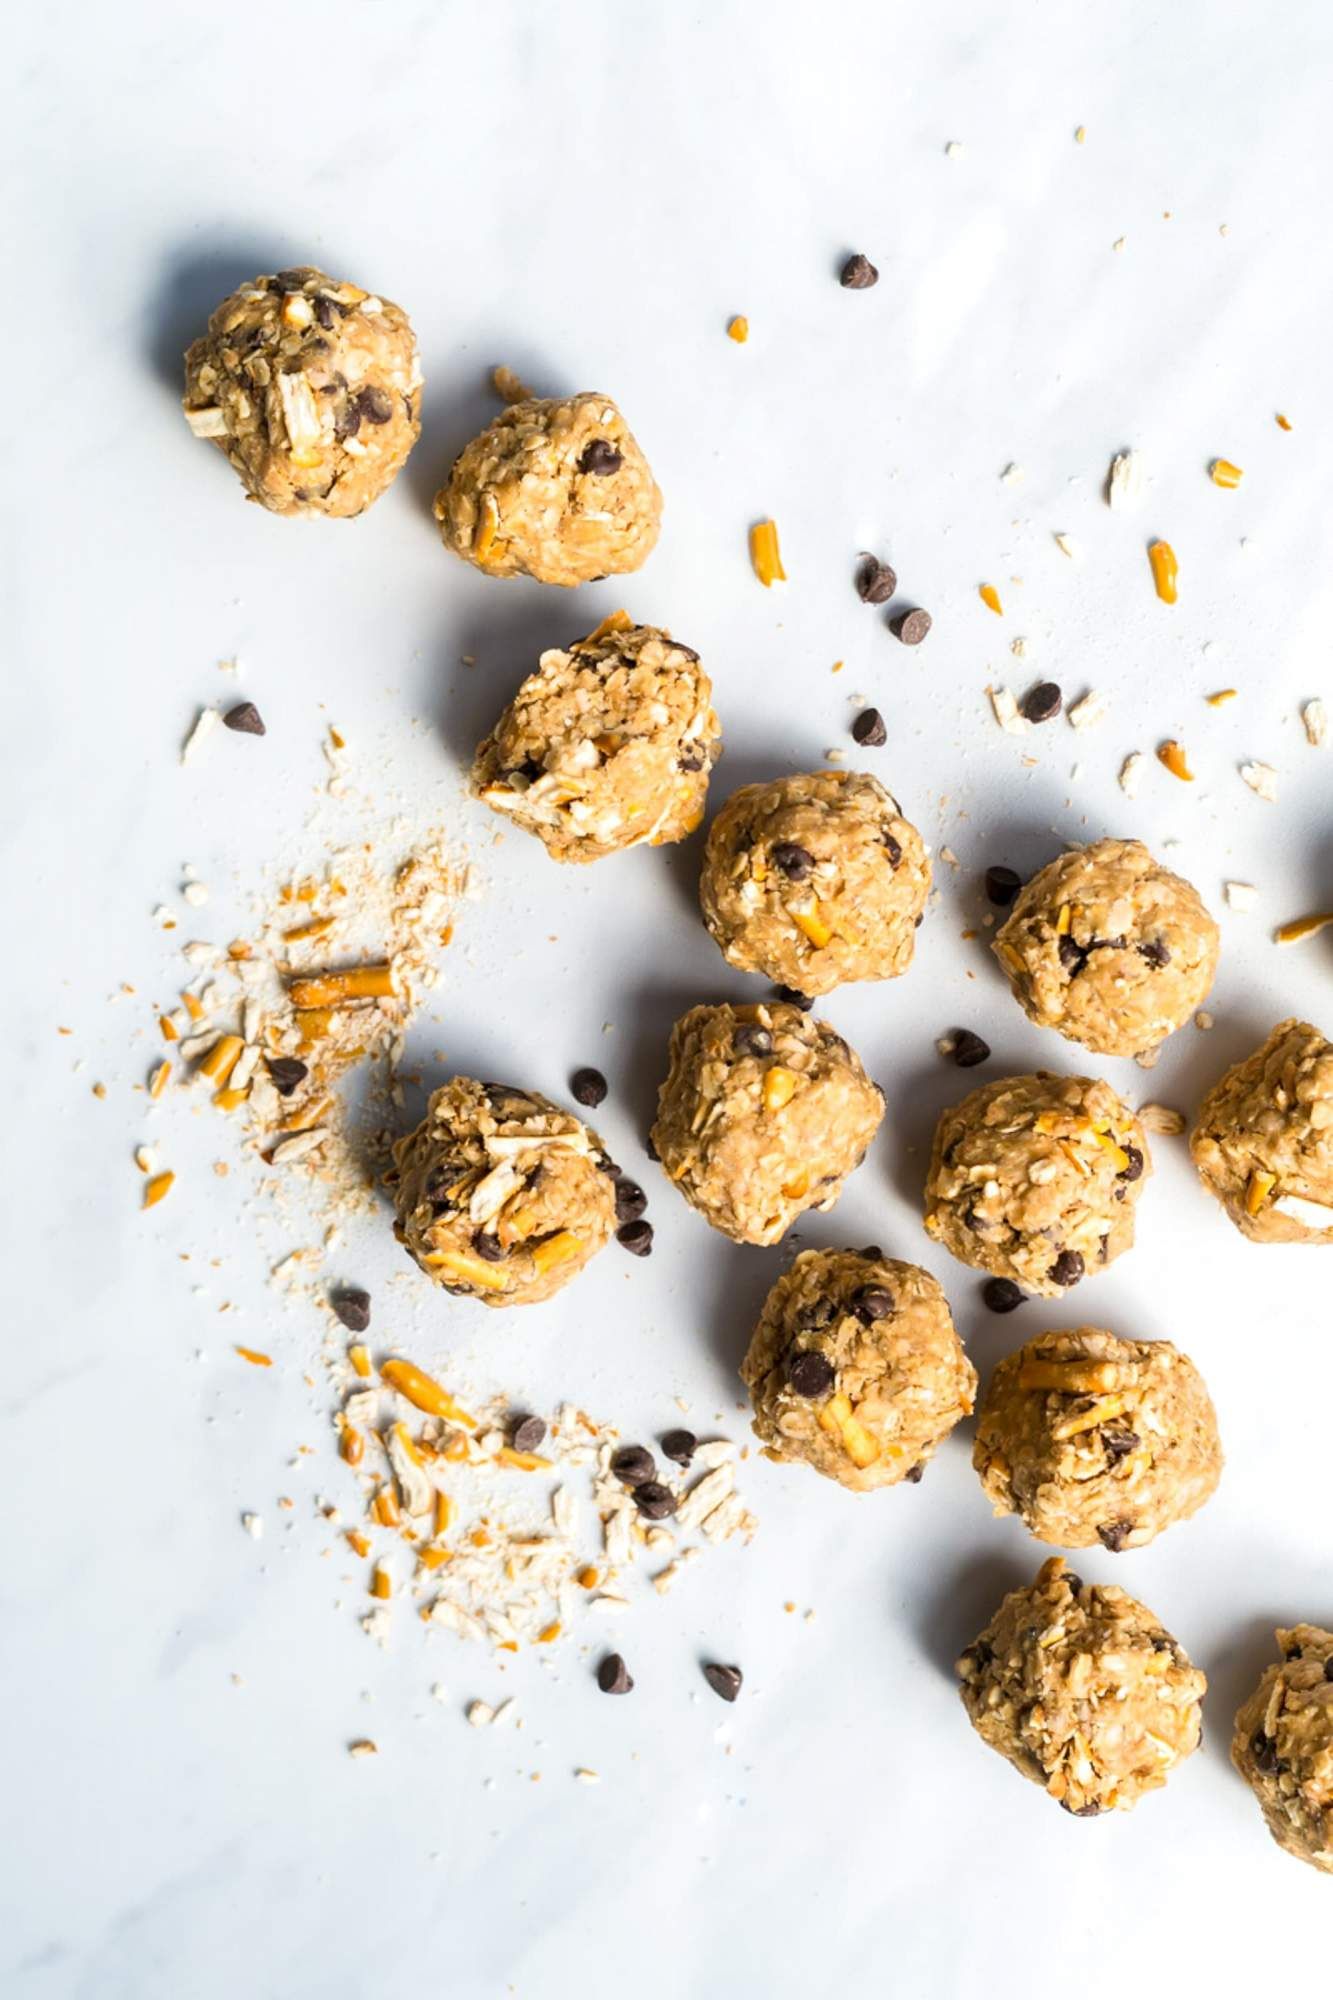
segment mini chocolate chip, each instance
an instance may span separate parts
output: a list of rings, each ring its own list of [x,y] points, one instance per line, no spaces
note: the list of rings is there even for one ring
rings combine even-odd
[[[1123,1519],[1097,1526],[1098,1541],[1110,1552],[1122,1552],[1134,1525],[1128,1520]]]
[[[473,1248],[480,1257],[489,1262],[501,1262],[505,1256],[505,1251],[497,1235],[483,1229],[476,1232],[473,1238]]]
[[[589,442],[578,461],[579,472],[599,476],[610,475],[619,470],[623,462],[623,454],[606,439],[597,438]]]
[[[995,865],[986,870],[984,880],[985,892],[989,901],[997,907],[1009,907],[1016,899],[1022,887],[1022,879],[1017,872],[1003,865]]]
[[[862,710],[854,719],[851,733],[858,744],[868,747],[880,747],[887,741],[887,734],[882,715],[878,709],[872,707]]]
[[[815,1349],[802,1349],[789,1356],[786,1367],[787,1383],[795,1394],[807,1399],[822,1398],[830,1392],[835,1380],[835,1370],[825,1355]]]
[[[770,851],[773,863],[785,877],[795,881],[805,881],[814,869],[815,860],[808,850],[795,842],[777,842]]]
[[[1085,1273],[1085,1263],[1082,1255],[1076,1251],[1062,1250],[1054,1262],[1050,1274],[1053,1282],[1068,1289],[1078,1283]]]
[[[953,1032],[951,1054],[954,1064],[961,1068],[970,1068],[988,1060],[991,1054],[990,1046],[978,1035],[966,1028]]]
[[[931,628],[932,622],[930,614],[922,608],[915,608],[896,617],[890,624],[890,629],[902,644],[916,646],[923,642]]]
[[[983,1671],[994,1659],[994,1649],[983,1639],[979,1639],[965,1648],[957,1663],[960,1669],[967,1663],[979,1671]]]
[[[1040,724],[1053,719],[1060,714],[1063,704],[1062,692],[1059,686],[1052,682],[1039,682],[1029,689],[1023,698],[1020,707],[1023,717],[1032,724]]]
[[[682,751],[677,760],[677,766],[681,771],[691,773],[697,772],[704,767],[705,757],[703,750],[697,746],[692,746]]]
[[[1279,1764],[1276,1742],[1261,1729],[1255,1733],[1251,1740],[1250,1748],[1256,1767],[1262,1775],[1277,1775]]]
[[[773,1045],[771,1032],[762,1026],[747,1024],[738,1028],[733,1035],[733,1050],[739,1056],[765,1057],[772,1053]]]
[[[646,1156],[653,1162],[660,1162],[661,1156],[651,1132],[645,1143]]]
[[[810,1012],[816,1003],[814,999],[787,985],[779,984],[774,987],[775,996],[778,1000],[796,1007],[803,1012]]]
[[[1169,947],[1159,939],[1138,945],[1138,952],[1153,969],[1162,969],[1170,962],[1171,956]]]
[[[379,427],[389,422],[393,414],[392,398],[385,389],[372,385],[361,390],[357,397],[357,406],[365,420]]]
[[[1141,1177],[1144,1167],[1144,1155],[1139,1149],[1131,1145],[1126,1145],[1124,1149],[1126,1156],[1127,1164],[1118,1174],[1117,1179],[1131,1183],[1135,1182]]]
[[[607,1095],[608,1087],[606,1078],[596,1068],[582,1067],[575,1071],[571,1080],[571,1091],[576,1101],[587,1107],[595,1107],[601,1104]]]
[[[854,1294],[851,1302],[856,1316],[863,1324],[870,1325],[893,1314],[896,1303],[893,1293],[882,1286],[863,1287]]]
[[[651,1254],[654,1233],[652,1225],[641,1219],[633,1219],[621,1225],[616,1232],[616,1238],[621,1247],[637,1257],[643,1258]]]
[[[854,289],[867,289],[878,283],[879,273],[877,269],[863,253],[854,253],[847,259],[842,268],[839,281],[843,288]]]
[[[916,1484],[920,1483],[923,1477],[925,1468],[925,1462],[921,1461],[910,1467],[903,1476],[905,1483]]]
[[[236,705],[227,711],[223,716],[224,726],[236,732],[262,736],[266,734],[266,728],[259,711],[253,702],[246,701]]]
[[[620,1175],[615,1180],[613,1190],[617,1220],[621,1223],[632,1222],[642,1216],[647,1206],[647,1199],[641,1186],[627,1176]]]
[[[1101,1441],[1108,1465],[1114,1465],[1134,1451],[1140,1444],[1139,1434],[1127,1429],[1103,1428],[1101,1432]]]
[[[665,1457],[678,1465],[687,1466],[691,1461],[697,1448],[697,1439],[693,1433],[683,1428],[676,1428],[663,1435],[661,1442],[661,1448]]]
[[[545,1440],[548,1426],[541,1417],[531,1414],[526,1414],[514,1422],[510,1435],[510,1445],[513,1450],[523,1453],[533,1453],[538,1451]]]
[[[655,1480],[657,1470],[655,1460],[651,1452],[641,1445],[630,1445],[618,1449],[612,1456],[610,1463],[611,1472],[626,1486],[634,1487]]]
[[[1104,1808],[1096,1802],[1089,1802],[1077,1807],[1072,1807],[1065,1800],[1061,1800],[1062,1808],[1071,1816],[1083,1818],[1089,1818],[1100,1815]]]
[[[868,1261],[877,1261],[882,1260],[884,1253],[881,1246],[877,1244],[871,1244],[861,1249],[857,1254],[862,1258]]]
[[[371,1300],[368,1292],[359,1287],[349,1287],[334,1293],[331,1297],[330,1302],[333,1312],[342,1325],[350,1331],[357,1333],[365,1332],[369,1326],[371,1317]]]
[[[636,1485],[633,1489],[634,1502],[641,1515],[650,1520],[663,1520],[674,1514],[678,1506],[677,1496],[667,1487],[654,1479]]]
[[[320,326],[327,330],[332,329],[335,324],[335,314],[333,302],[321,294],[313,301],[313,309],[317,320]]]
[[[1333,1682],[1333,1654],[1324,1661],[1324,1679],[1328,1682]]]
[[[275,1088],[280,1096],[288,1098],[305,1079],[309,1073],[306,1065],[298,1059],[290,1057],[266,1058],[269,1073]]]
[[[362,415],[355,398],[346,396],[339,405],[334,418],[334,435],[337,440],[341,441],[357,435],[361,427]]]
[[[1074,1572],[1066,1570],[1063,1579],[1072,1593],[1077,1596],[1082,1590],[1084,1586],[1082,1577]]]
[[[891,832],[885,831],[880,836],[880,843],[885,849],[888,855],[891,867],[896,870],[902,858],[902,848],[900,843]],[[917,921],[918,925],[922,921],[918,917]]]
[[[632,1691],[634,1682],[621,1655],[612,1653],[603,1658],[598,1665],[596,1675],[598,1687],[603,1694],[622,1695]]]
[[[1057,951],[1060,965],[1073,976],[1083,969],[1088,954],[1069,934],[1063,934],[1058,938]]]
[[[886,603],[895,593],[897,586],[896,573],[889,564],[882,562],[873,555],[866,552],[856,576],[856,590],[862,601],[874,605]]]
[[[743,1674],[739,1666],[732,1664],[703,1663],[702,1670],[705,1680],[713,1691],[722,1699],[730,1703],[735,1701],[743,1685]]]
[[[287,291],[300,291],[303,287],[306,275],[304,268],[296,267],[286,269],[276,274],[270,282],[270,287]]]
[[[994,1277],[987,1280],[982,1288],[983,1301],[991,1311],[1005,1315],[1023,1304],[1024,1295],[1018,1285],[1007,1278]]]

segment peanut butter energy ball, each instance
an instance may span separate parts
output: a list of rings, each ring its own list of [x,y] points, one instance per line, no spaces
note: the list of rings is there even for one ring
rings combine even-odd
[[[489,806],[540,838],[556,861],[589,862],[632,845],[678,842],[694,830],[702,818],[710,771],[720,751],[720,727],[711,703],[712,685],[696,654],[659,628],[635,625],[620,611],[568,650],[548,650],[478,750],[472,773],[472,789]]]
[[[1104,1081],[1039,1072],[987,1083],[941,1115],[935,1134],[925,1193],[925,1231],[963,1263],[1007,1279],[1040,1296],[1056,1297],[1133,1245],[1135,1206],[1151,1167],[1146,1138],[1137,1118]]]
[[[997,1515],[1018,1514],[1035,1538],[1058,1547],[1079,1548],[1099,1544],[1113,1552],[1145,1545],[1169,1525],[1194,1513],[1216,1489],[1223,1462],[1215,1414],[1203,1380],[1192,1362],[1169,1343],[1126,1340],[1097,1327],[1043,1333],[997,1365],[979,1410],[972,1462]]]
[[[770,1292],[740,1372],[753,1394],[755,1431],[771,1459],[797,1461],[859,1492],[919,1479],[935,1448],[973,1405],[977,1377],[957,1337],[944,1293],[934,1278],[919,1267],[865,1251],[803,1251]]]
[[[661,1087],[652,1138],[664,1169],[688,1202],[721,1232],[742,1243],[776,1243],[802,1211],[832,1208],[849,1173],[859,1164],[883,1117],[883,1098],[848,1045],[826,1024],[783,1002],[764,1006],[701,1005],[677,1021],[671,1036],[669,1075]]]
[[[446,547],[494,577],[526,576],[567,587],[639,569],[657,542],[663,501],[643,454],[615,404],[604,395],[588,393],[566,398],[528,398],[510,404],[459,456],[433,506]]]
[[[705,924],[730,964],[811,996],[823,995],[845,981],[897,978],[911,964],[915,934],[930,887],[930,866],[920,835],[877,779],[861,772],[828,770],[743,787],[724,804],[710,830],[699,888]]]
[[[1150,1051],[1185,1022],[1206,997],[1215,975],[1219,945],[1218,929],[1192,885],[1159,866],[1139,841],[1104,839],[1060,856],[1038,872],[1020,893],[993,946],[1028,1017],[1101,1054],[1133,1056]]]
[[[1228,1071],[1205,1097],[1190,1143],[1192,1156],[1204,1184],[1241,1232],[1255,1242],[1306,1242],[1333,1245],[1333,1045],[1312,1025],[1290,1018],[1277,1026],[1257,1052]]]
[[[421,373],[415,337],[406,313],[392,302],[304,266],[254,280],[223,301],[186,355],[185,415],[195,436],[211,440],[226,454],[252,499],[278,514],[350,517],[361,513],[387,489],[407,458],[420,430]]]
[[[1255,1793],[1272,1836],[1286,1852],[1325,1872],[1333,1873],[1333,1632],[1306,1623],[1275,1633],[1283,1658],[1267,1668],[1254,1692],[1238,1712],[1231,1752],[1234,1764]]]
[[[984,1740],[1075,1817],[1132,1808],[1142,1795],[1163,1785],[1171,1771],[1199,1746],[1205,1677],[1147,1608],[1116,1586],[1086,1585],[1055,1556],[1042,1566],[1033,1585],[1007,1594],[993,1620],[958,1662],[962,1698],[973,1725]]]
[[[537,1093],[458,1076],[433,1093],[422,1125],[395,1146],[397,1177],[395,1233],[427,1276],[456,1295],[476,1298],[489,1307],[541,1302],[559,1291],[605,1245],[615,1224],[614,1169],[593,1129]]]

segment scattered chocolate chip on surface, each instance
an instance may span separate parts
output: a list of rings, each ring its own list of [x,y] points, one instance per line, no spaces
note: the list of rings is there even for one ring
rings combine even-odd
[[[235,732],[261,736],[266,735],[266,728],[259,711],[253,702],[245,701],[234,706],[225,712],[223,719],[224,725]]]
[[[952,1046],[949,1051],[952,1060],[959,1068],[971,1068],[988,1060],[992,1053],[989,1045],[979,1035],[968,1029],[959,1029],[954,1031],[951,1037]]]
[[[678,1465],[687,1466],[691,1461],[697,1448],[697,1439],[693,1433],[683,1428],[676,1428],[663,1435],[661,1442],[661,1448],[665,1457]]]
[[[308,1075],[308,1066],[295,1057],[272,1057],[266,1059],[270,1076],[278,1094],[284,1098],[291,1096]]]
[[[523,1453],[533,1453],[538,1451],[546,1439],[547,1425],[541,1417],[526,1413],[514,1422],[510,1436],[510,1445],[513,1450]]]
[[[878,283],[879,273],[877,269],[863,253],[854,253],[845,261],[840,274],[840,284],[846,289],[867,289]]]
[[[879,747],[886,743],[887,733],[882,714],[877,708],[870,707],[861,711],[854,719],[851,732],[856,742],[864,747]]]
[[[1000,1277],[992,1277],[986,1281],[982,1288],[983,1301],[991,1312],[1006,1314],[1018,1308],[1024,1301],[1024,1295],[1018,1285],[1011,1280]]]
[[[1062,690],[1054,682],[1040,682],[1031,687],[1024,696],[1020,705],[1021,714],[1030,724],[1041,724],[1053,719],[1060,714],[1063,704]]]
[[[634,1502],[641,1515],[650,1520],[664,1520],[675,1513],[678,1505],[677,1497],[663,1484],[655,1480],[649,1480],[633,1486]]]
[[[871,554],[865,553],[856,575],[856,589],[863,602],[878,606],[889,601],[897,590],[897,575],[889,564],[882,562]]]
[[[736,1701],[743,1683],[743,1672],[737,1665],[706,1662],[702,1666],[703,1675],[711,1689],[722,1699],[730,1703]]]
[[[644,1214],[647,1204],[647,1199],[641,1186],[629,1177],[618,1174],[615,1180],[613,1190],[617,1220],[621,1224],[633,1222]]]
[[[930,614],[922,608],[914,608],[895,617],[890,623],[890,629],[900,642],[909,646],[920,645],[929,633],[932,623]]]
[[[611,1472],[626,1486],[635,1487],[655,1480],[657,1468],[653,1454],[641,1445],[630,1445],[619,1449],[612,1456],[610,1463]]]
[[[371,1317],[371,1301],[369,1293],[362,1288],[348,1287],[331,1294],[330,1304],[337,1319],[349,1331],[359,1333],[366,1331],[369,1326]]]
[[[1015,901],[1022,887],[1022,878],[1012,869],[1002,865],[995,865],[986,870],[984,881],[985,890],[988,900],[997,907],[1007,908]]]
[[[622,1695],[632,1691],[634,1682],[621,1655],[616,1652],[605,1656],[599,1663],[596,1676],[599,1689],[605,1694]]]
[[[788,1383],[795,1394],[808,1399],[823,1397],[831,1391],[835,1378],[835,1370],[825,1355],[814,1349],[802,1349],[793,1354],[788,1361],[786,1370]]]
[[[601,1104],[607,1096],[608,1088],[607,1079],[594,1067],[582,1067],[575,1071],[571,1080],[571,1091],[577,1103],[592,1108]]]
[[[634,1219],[623,1224],[616,1230],[616,1241],[626,1250],[636,1257],[646,1257],[651,1254],[653,1243],[653,1227],[646,1220]]]

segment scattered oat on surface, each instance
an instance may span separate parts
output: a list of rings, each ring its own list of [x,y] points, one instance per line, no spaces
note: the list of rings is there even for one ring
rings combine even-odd
[[[1054,531],[1053,536],[1056,545],[1065,556],[1071,560],[1080,560],[1083,552],[1082,547],[1072,535],[1062,531]]]
[[[1266,802],[1275,803],[1277,799],[1277,773],[1273,767],[1259,761],[1248,761],[1240,766],[1240,774],[1244,782],[1255,794]]]
[[[192,761],[217,724],[220,718],[219,711],[213,707],[204,707],[199,710],[195,720],[181,746],[180,753],[180,764],[185,765]]]
[[[1223,886],[1228,906],[1239,912],[1249,911],[1256,905],[1258,898],[1258,890],[1254,885],[1229,879]]]
[[[1147,761],[1144,753],[1136,751],[1129,754],[1122,764],[1118,779],[1119,786],[1126,796],[1132,798],[1136,796],[1140,788]]]
[[[1000,726],[1009,733],[1022,735],[1028,733],[1031,726],[1021,714],[1016,698],[1008,687],[1001,685],[991,685],[987,689],[995,719]]]
[[[1129,510],[1138,505],[1142,498],[1145,482],[1145,472],[1142,454],[1138,450],[1129,449],[1113,455],[1109,468],[1106,497],[1110,508],[1117,510]]]
[[[1305,704],[1301,712],[1303,725],[1307,740],[1311,747],[1321,747],[1327,742],[1328,728],[1327,713],[1324,701],[1319,698],[1314,698]]]
[[[1068,720],[1075,729],[1081,731],[1094,727],[1104,721],[1110,709],[1110,697],[1099,690],[1091,690],[1067,709]]]

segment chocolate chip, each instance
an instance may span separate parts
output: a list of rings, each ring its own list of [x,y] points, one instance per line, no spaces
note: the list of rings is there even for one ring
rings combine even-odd
[[[1095,1802],[1089,1802],[1077,1807],[1070,1806],[1066,1800],[1060,1800],[1061,1806],[1071,1816],[1083,1818],[1089,1818],[1100,1815],[1104,1809],[1101,1805]]]
[[[632,1222],[642,1216],[647,1206],[647,1199],[640,1185],[627,1176],[617,1176],[613,1189],[617,1222],[622,1223]]]
[[[486,1261],[496,1263],[503,1261],[506,1253],[497,1235],[483,1229],[476,1232],[473,1238],[473,1247],[477,1254]]]
[[[1062,1250],[1056,1259],[1050,1273],[1053,1282],[1068,1289],[1078,1283],[1085,1273],[1085,1264],[1083,1256],[1076,1251]]]
[[[1140,1444],[1139,1434],[1127,1429],[1103,1428],[1101,1432],[1101,1440],[1108,1465],[1113,1466],[1134,1451]]]
[[[795,842],[777,842],[770,851],[772,861],[782,874],[792,881],[803,881],[807,879],[815,867],[815,860],[808,850]]]
[[[1009,907],[1016,899],[1022,887],[1022,879],[1017,872],[1003,865],[997,865],[987,868],[984,879],[985,892],[989,901],[998,907]]]
[[[787,985],[779,984],[774,987],[775,996],[778,1000],[796,1007],[803,1012],[810,1012],[816,1003],[814,999]]]
[[[266,1059],[270,1077],[279,1095],[285,1098],[291,1096],[308,1075],[307,1065],[293,1057],[273,1057]]]
[[[298,291],[303,288],[306,272],[300,267],[286,269],[276,274],[270,284],[270,288],[286,291]]]
[[[393,409],[392,398],[386,390],[377,386],[370,386],[361,390],[356,399],[357,407],[365,420],[377,426],[386,424],[392,419]]]
[[[641,1219],[632,1219],[619,1227],[616,1232],[616,1238],[621,1247],[637,1257],[643,1258],[651,1254],[654,1233],[652,1225]]]
[[[313,307],[316,318],[320,326],[327,330],[332,329],[336,322],[334,302],[321,294],[314,300]]]
[[[262,736],[266,734],[266,728],[259,711],[253,702],[246,701],[236,705],[227,711],[223,717],[224,725],[235,732]]]
[[[1069,934],[1063,934],[1058,938],[1057,951],[1060,965],[1073,976],[1083,969],[1088,954]]]
[[[677,768],[684,772],[692,773],[697,772],[704,767],[705,757],[703,750],[696,746],[691,746],[687,749],[682,751],[677,760]]]
[[[697,1448],[697,1439],[693,1433],[683,1428],[676,1428],[663,1435],[661,1442],[662,1454],[675,1463],[682,1466],[689,1465]]]
[[[1268,1736],[1262,1729],[1253,1734],[1250,1745],[1251,1753],[1258,1771],[1264,1775],[1276,1775],[1279,1768],[1279,1761],[1275,1739]]]
[[[733,1051],[740,1056],[764,1057],[772,1053],[773,1044],[771,1032],[762,1026],[746,1024],[738,1028],[733,1035]]]
[[[920,1483],[923,1477],[925,1468],[925,1462],[921,1461],[909,1468],[903,1477],[905,1483],[916,1484]]]
[[[622,1695],[632,1691],[634,1682],[621,1655],[612,1653],[603,1658],[598,1665],[596,1674],[598,1687],[603,1694]]]
[[[787,1383],[795,1394],[807,1399],[823,1398],[831,1391],[835,1380],[835,1370],[825,1355],[815,1349],[801,1349],[788,1358],[786,1369]]]
[[[330,1303],[335,1316],[345,1328],[352,1332],[359,1333],[366,1331],[369,1326],[371,1317],[371,1301],[369,1293],[362,1288],[350,1287],[336,1292],[331,1296]]]
[[[1098,1539],[1109,1552],[1122,1552],[1134,1525],[1128,1520],[1123,1519],[1100,1525],[1097,1529]]]
[[[857,1254],[863,1259],[869,1261],[881,1261],[884,1255],[882,1247],[877,1244],[871,1244],[861,1249]]]
[[[984,1639],[980,1639],[963,1650],[958,1663],[961,1669],[965,1662],[981,1672],[995,1659],[993,1649]]]
[[[512,1449],[521,1453],[533,1453],[538,1451],[546,1438],[547,1426],[543,1419],[533,1414],[526,1414],[515,1421],[510,1432],[510,1444]]]
[[[878,282],[879,274],[877,269],[863,253],[854,253],[845,261],[840,274],[840,284],[847,289],[868,289]]]
[[[880,843],[885,849],[888,855],[891,867],[896,870],[902,858],[902,848],[900,843],[891,832],[885,831],[880,836]],[[917,922],[918,926],[921,920],[918,916]]]
[[[1144,1155],[1139,1149],[1131,1145],[1126,1145],[1124,1149],[1127,1163],[1117,1176],[1119,1180],[1131,1183],[1135,1182],[1141,1177],[1144,1167]]]
[[[1073,1594],[1077,1596],[1084,1588],[1083,1579],[1077,1573],[1066,1570],[1062,1579]]]
[[[868,747],[880,747],[887,741],[887,734],[882,715],[878,709],[871,707],[861,711],[853,721],[851,733],[858,744]]]
[[[896,1303],[894,1296],[887,1288],[875,1286],[861,1288],[854,1294],[851,1302],[856,1316],[863,1324],[870,1325],[893,1314]]]
[[[655,1460],[651,1452],[641,1445],[630,1445],[619,1449],[611,1456],[610,1467],[614,1475],[626,1486],[635,1487],[655,1480],[657,1470]]]
[[[994,1277],[987,1280],[982,1288],[983,1301],[991,1311],[1001,1314],[1012,1312],[1024,1302],[1024,1295],[1018,1285],[1007,1278]]]
[[[1333,1654],[1324,1661],[1324,1679],[1328,1682],[1333,1682]]]
[[[1170,962],[1171,956],[1169,947],[1159,939],[1140,944],[1137,948],[1140,954],[1153,969],[1162,969]]]
[[[919,645],[929,633],[932,624],[931,615],[922,608],[915,608],[897,616],[890,624],[890,629],[901,643],[910,646]]]
[[[650,1132],[645,1143],[646,1156],[653,1162],[660,1162],[660,1154],[652,1134]]]
[[[1020,704],[1021,713],[1026,720],[1035,725],[1054,719],[1061,711],[1063,703],[1062,692],[1059,686],[1052,682],[1039,682],[1028,690]]]
[[[897,575],[890,565],[881,561],[871,554],[866,553],[856,576],[856,590],[862,601],[874,605],[886,603],[895,593],[897,586]]]
[[[593,1067],[583,1067],[575,1071],[571,1080],[571,1092],[577,1102],[587,1107],[595,1107],[601,1104],[607,1095],[608,1087],[605,1077]]]
[[[743,1684],[743,1674],[739,1666],[729,1664],[703,1663],[702,1670],[705,1680],[713,1691],[722,1699],[730,1703],[736,1700]]]
[[[961,1068],[974,1067],[989,1059],[991,1052],[990,1046],[978,1035],[967,1029],[960,1029],[953,1032],[950,1054],[955,1065]]]
[[[623,454],[606,439],[597,438],[591,441],[585,448],[578,462],[579,472],[598,476],[610,475],[619,470],[623,462]]]
[[[663,1520],[674,1514],[678,1506],[677,1496],[667,1487],[654,1479],[636,1485],[633,1490],[634,1502],[640,1514],[648,1520]]]

